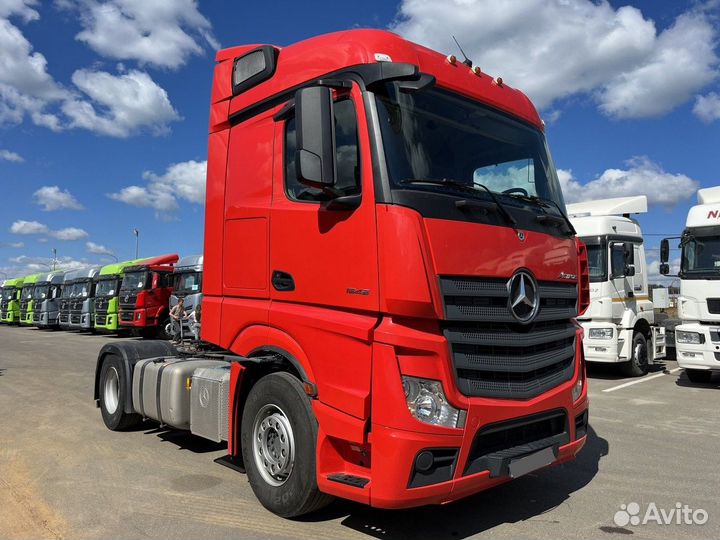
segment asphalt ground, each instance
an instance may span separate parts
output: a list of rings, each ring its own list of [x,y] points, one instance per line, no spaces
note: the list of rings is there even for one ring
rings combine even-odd
[[[576,462],[532,473],[510,483],[450,505],[398,511],[377,510],[340,500],[321,512],[296,522],[274,517],[257,502],[244,475],[212,462],[225,454],[223,447],[182,432],[162,430],[150,422],[135,431],[117,434],[106,429],[91,396],[96,355],[102,345],[120,338],[0,326],[0,538],[437,538],[441,539],[488,538],[716,538],[720,537],[720,414],[720,376],[707,385],[692,385],[671,360],[641,379],[626,379],[608,367],[590,368],[591,427],[587,444]],[[651,517],[674,510],[677,503],[706,512],[706,524],[668,524],[651,523],[619,526],[614,521],[615,514],[631,503],[638,503],[640,519],[654,503],[657,510]]]

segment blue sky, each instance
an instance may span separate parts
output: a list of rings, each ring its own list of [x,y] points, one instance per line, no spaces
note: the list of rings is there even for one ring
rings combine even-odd
[[[586,0],[535,2],[408,0],[398,2],[367,0],[360,8],[337,2],[276,2],[272,3],[115,0],[58,0],[54,1],[0,0],[0,186],[3,204],[0,216],[0,273],[25,273],[46,264],[54,247],[65,266],[109,261],[106,250],[123,260],[134,255],[133,227],[140,229],[140,255],[201,253],[203,240],[202,180],[206,153],[209,92],[215,47],[250,43],[289,44],[317,34],[356,27],[389,28],[444,53],[456,52],[450,36],[454,33],[474,61],[490,73],[529,93],[545,117],[549,142],[569,200],[647,193],[651,212],[639,218],[646,234],[680,233],[697,188],[720,184],[716,166],[720,137],[720,90],[717,42],[720,34],[718,2],[676,2],[666,1],[593,3]],[[659,236],[647,236],[648,247],[657,247]]]

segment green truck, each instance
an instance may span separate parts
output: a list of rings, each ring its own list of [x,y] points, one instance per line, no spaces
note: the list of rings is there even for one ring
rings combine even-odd
[[[20,299],[23,282],[23,278],[6,279],[2,286],[0,302],[0,322],[10,324],[18,324],[20,317]]]
[[[137,259],[104,266],[95,278],[96,282],[95,297],[95,319],[94,328],[98,331],[112,333],[118,332],[118,296],[123,274],[125,268],[139,264],[146,259]]]
[[[33,316],[34,306],[33,295],[36,282],[45,274],[42,273],[38,273],[23,277],[23,285],[21,290],[20,307],[19,305],[20,317],[20,325],[34,325]]]

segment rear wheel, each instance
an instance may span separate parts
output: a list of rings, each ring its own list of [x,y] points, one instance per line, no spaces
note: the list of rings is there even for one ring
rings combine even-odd
[[[106,357],[101,370],[99,385],[100,407],[103,420],[108,429],[115,431],[126,429],[135,425],[142,419],[138,414],[125,412],[127,383],[123,363],[118,356],[111,354]]]
[[[694,383],[709,383],[711,379],[712,375],[712,371],[708,370],[689,369],[685,369],[685,372],[689,380]]]
[[[649,368],[647,340],[645,336],[642,332],[636,331],[633,336],[632,347],[631,351],[632,355],[629,361],[624,363],[622,366],[622,370],[625,375],[629,377],[638,377],[647,374]]]
[[[160,323],[157,328],[156,337],[163,340],[169,340],[173,338],[173,337],[170,331],[172,325],[171,324],[169,317],[168,318],[162,319]]]
[[[243,460],[252,489],[263,506],[277,515],[288,518],[310,513],[328,504],[333,498],[319,491],[316,478],[316,460],[317,422],[312,411],[309,400],[297,378],[287,373],[280,372],[268,375],[257,382],[249,393],[242,416],[241,435]]]

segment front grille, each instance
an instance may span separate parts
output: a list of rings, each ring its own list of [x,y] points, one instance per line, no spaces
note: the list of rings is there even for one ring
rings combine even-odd
[[[466,468],[463,474],[468,475],[487,470],[491,471],[491,477],[503,476],[507,474],[507,469],[511,460],[549,447],[556,447],[568,443],[570,439],[567,418],[565,410],[555,410],[525,417],[497,423],[486,426],[476,434],[469,453]]]
[[[133,320],[133,312],[121,312],[120,315],[120,320],[123,321],[129,322]]]
[[[106,312],[108,307],[109,301],[107,298],[99,298],[95,300],[95,305],[96,311],[101,311]]]
[[[39,322],[40,320],[40,314],[36,312],[33,312],[33,322]]]
[[[95,319],[95,324],[98,326],[105,326],[107,323],[107,319],[106,315],[102,315],[96,314]]]
[[[458,387],[464,395],[500,398],[529,399],[570,379],[574,374],[575,340],[575,327],[570,319],[576,316],[577,293],[576,284],[548,282],[538,282],[539,310],[534,321],[526,326],[515,321],[508,307],[507,279],[489,278],[456,278],[444,277],[439,280],[444,301],[445,319],[442,324],[443,332],[449,344]]]
[[[70,317],[70,324],[80,324],[81,316],[76,314],[71,314]]]
[[[129,309],[134,309],[137,299],[137,295],[133,294],[121,294],[119,297],[119,305],[124,308]]]
[[[8,309],[9,302],[6,300],[2,300],[4,301],[0,302],[0,310],[5,311]]]
[[[59,318],[60,325],[61,324],[67,324],[69,321],[69,314],[67,313],[60,313]]]
[[[720,298],[708,298],[707,300],[707,304],[708,312],[711,314],[720,314]]]

